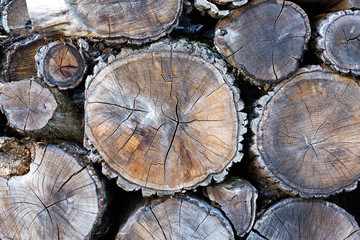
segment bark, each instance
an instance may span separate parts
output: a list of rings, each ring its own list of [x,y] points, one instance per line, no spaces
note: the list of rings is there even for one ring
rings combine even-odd
[[[254,223],[256,211],[256,200],[258,195],[256,189],[246,180],[235,177],[218,184],[206,187],[205,191],[205,195],[209,197],[210,200],[214,202],[221,207],[222,210],[231,222],[238,236],[242,237],[250,231]]]
[[[327,15],[323,19],[319,21],[317,28],[318,37],[316,39],[318,54],[323,61],[336,71],[344,73],[351,73],[355,75],[360,75],[360,11],[355,11],[348,10],[332,13]]]
[[[216,25],[215,34],[215,47],[232,66],[240,70],[244,77],[254,83],[258,82],[262,83],[266,82],[271,83],[278,82],[285,79],[296,70],[302,57],[308,41],[310,37],[310,27],[309,20],[305,12],[296,4],[286,1],[275,0],[269,1],[257,0],[248,4],[243,7],[232,11],[229,17],[223,19]]]
[[[35,138],[50,139],[58,138],[82,142],[83,136],[82,119],[82,115],[76,105],[65,95],[55,88],[48,88],[33,79],[22,80],[22,81],[6,83],[2,86],[0,98],[2,112],[5,112],[9,124],[13,127],[20,133],[26,136],[30,136]]]
[[[100,66],[95,70],[95,74],[87,79],[86,86],[85,119],[85,135],[99,152],[112,173],[107,175],[118,176],[118,184],[127,190],[142,189],[144,195],[155,194],[171,194],[186,189],[195,188],[200,185],[208,185],[212,178],[220,182],[227,173],[226,169],[234,162],[240,161],[243,155],[238,152],[243,148],[240,142],[245,131],[246,117],[241,111],[243,103],[239,98],[237,89],[232,86],[230,76],[226,74],[226,69],[221,69],[223,62],[215,58],[211,52],[203,47],[185,42],[166,42],[153,45],[148,49],[125,53],[108,65]],[[201,55],[209,59],[200,58]]]
[[[0,178],[0,235],[2,239],[89,239],[93,231],[99,223],[102,215],[104,195],[100,184],[91,168],[78,161],[78,156],[72,152],[64,152],[65,147],[60,148],[52,145],[45,145],[40,144],[34,144],[31,151],[32,159],[29,172],[22,176],[13,177],[9,179]]]
[[[54,87],[55,86],[62,90],[73,88],[80,84],[87,70],[87,66],[84,58],[82,54],[78,51],[76,47],[71,44],[59,41],[49,43],[49,44],[40,48],[35,57],[37,65],[37,71],[39,77],[43,77],[45,82],[50,86]]]
[[[224,216],[215,208],[203,201],[199,199],[191,197],[181,197],[167,197],[162,199],[152,200],[144,204],[139,206],[132,213],[127,221],[120,229],[116,239],[130,240],[147,239],[208,239],[227,240],[234,239],[234,235],[231,226]]]
[[[355,188],[360,175],[360,164],[358,160],[360,153],[358,146],[359,127],[359,109],[357,105],[360,94],[360,85],[352,79],[328,71],[319,67],[299,70],[291,79],[285,81],[277,86],[274,91],[263,97],[256,104],[256,110],[257,118],[252,121],[251,126],[254,135],[251,149],[256,158],[253,164],[258,178],[272,188],[280,188],[293,194],[298,194],[303,197],[326,196],[345,190],[351,190]]]
[[[358,225],[353,217],[343,209],[332,203],[324,201],[317,200],[288,199],[279,202],[267,210],[255,223],[253,231],[250,234],[247,239],[252,240],[258,239],[261,240],[279,240],[292,239],[296,240],[305,239],[338,239],[355,240],[360,238],[360,230]]]

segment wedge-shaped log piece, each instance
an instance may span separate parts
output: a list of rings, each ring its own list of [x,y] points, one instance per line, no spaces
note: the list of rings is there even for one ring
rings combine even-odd
[[[346,73],[352,73],[356,75],[360,75],[360,11],[355,11],[348,10],[336,12],[328,15],[320,21],[317,30],[319,36],[316,40],[319,53],[320,56],[323,61],[331,66],[334,70]]]
[[[17,129],[21,131],[29,131],[38,130],[44,127],[52,117],[57,107],[57,103],[55,97],[50,90],[33,80],[24,80],[17,82],[13,82],[7,83],[2,86],[0,97],[0,102],[2,110],[6,115],[10,124]]]
[[[57,86],[62,90],[76,87],[82,80],[85,74],[87,67],[85,60],[81,53],[77,50],[75,46],[60,41],[56,41],[49,44],[40,48],[38,52],[35,57],[37,65],[37,71],[39,77],[44,77],[45,82],[52,87]]]
[[[256,209],[257,190],[247,181],[243,179],[234,177],[224,182],[206,187],[205,193],[209,198],[212,201],[219,205],[229,219],[232,223],[237,234],[242,237],[251,230],[253,224],[255,219]]]
[[[255,0],[241,8],[235,10],[230,13],[229,17],[222,19],[217,25],[215,31],[215,46],[231,65],[240,70],[247,79],[263,82],[277,82],[287,78],[290,74],[296,70],[301,59],[308,40],[310,37],[310,27],[309,20],[305,12],[297,5],[291,2],[278,0]]]
[[[258,176],[264,176],[269,184],[289,191],[304,197],[321,196],[327,196],[344,190],[351,190],[355,188],[360,176],[360,164],[359,160],[360,152],[359,144],[360,124],[360,109],[358,103],[360,99],[360,88],[359,83],[350,78],[342,76],[318,67],[313,67],[309,69],[302,69],[296,73],[294,77],[277,86],[269,95],[262,97],[257,103],[256,111],[258,118],[252,121],[251,128],[255,135],[253,139],[252,151],[257,158],[254,162],[255,170],[259,171]]]
[[[102,192],[98,191],[97,182],[87,167],[80,165],[74,156],[55,146],[45,146],[42,144],[35,144],[32,154],[34,157],[33,161],[30,165],[30,170],[26,175],[9,178],[11,179],[0,178],[0,235],[1,239],[88,239],[92,232],[99,222],[102,212]]]
[[[153,51],[140,51],[118,59],[107,66],[99,67],[95,74],[87,79],[85,110],[85,134],[104,159],[106,163],[118,177],[118,184],[128,190],[143,188],[143,195],[158,193],[169,194],[185,188],[194,188],[199,185],[208,185],[214,175],[215,180],[221,181],[226,174],[226,170],[233,161],[240,161],[242,156],[240,155],[242,134],[246,131],[244,127],[246,115],[240,113],[242,106],[238,91],[230,84],[231,78],[225,74],[226,69],[218,69],[214,58],[206,60],[193,54],[176,51],[176,44],[163,51],[155,50],[155,43]],[[213,53],[204,49],[204,55]]]
[[[168,197],[150,201],[138,207],[130,214],[130,217],[121,228],[117,236],[117,240],[159,239],[163,240],[170,239],[203,239],[230,240],[235,238],[230,224],[227,219],[223,216],[219,210],[203,201],[193,197]]]
[[[290,239],[294,240],[309,239],[338,239],[355,240],[360,239],[360,230],[358,225],[353,217],[343,209],[332,203],[319,200],[313,200],[311,201],[299,199],[287,199],[280,202],[269,208],[255,223],[253,230],[247,238],[249,240],[286,240]]]

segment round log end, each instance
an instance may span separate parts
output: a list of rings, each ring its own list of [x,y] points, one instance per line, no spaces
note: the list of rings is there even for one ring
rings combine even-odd
[[[360,230],[358,225],[353,217],[343,209],[332,203],[319,200],[286,199],[276,204],[267,210],[255,223],[253,231],[250,234],[247,239],[252,240],[274,240],[297,239],[324,239],[328,238],[335,239],[348,239],[354,240],[360,238]]]
[[[351,73],[356,75],[360,75],[360,11],[355,11],[347,10],[345,11],[341,11],[330,14],[320,22],[317,31],[318,31],[317,46],[321,59],[335,70],[345,73]]]
[[[252,151],[256,157],[254,163],[255,169],[269,184],[304,197],[314,197],[327,196],[341,191],[354,189],[360,176],[360,165],[358,159],[360,152],[358,146],[359,126],[359,117],[360,113],[357,104],[360,99],[360,85],[352,79],[325,70],[319,67],[299,70],[295,76],[279,85],[268,95],[263,97],[258,101],[256,111],[258,117],[250,124],[254,133]]]
[[[232,11],[228,17],[223,19],[216,25],[215,34],[215,45],[217,49],[232,66],[240,70],[243,76],[256,81],[265,82],[278,82],[286,78],[297,69],[299,62],[302,58],[305,49],[311,33],[309,20],[305,12],[297,5],[289,1],[273,0],[269,1],[261,0],[255,0],[243,7]]]
[[[109,64],[95,69],[96,73],[87,79],[85,110],[85,134],[104,159],[106,165],[118,175],[118,183],[127,190],[142,189],[144,195],[156,194],[168,194],[209,184],[212,178],[219,182],[223,179],[232,163],[241,160],[242,136],[245,132],[246,116],[240,112],[243,106],[236,89],[228,82],[233,80],[221,69],[217,69],[221,62],[215,59],[209,50],[188,44],[188,48],[179,43],[171,45],[158,43],[146,50],[135,52],[125,53]],[[192,53],[183,52],[188,49],[197,49]],[[201,54],[209,60],[203,59]]]
[[[57,41],[49,44],[40,48],[35,58],[37,64],[38,76],[44,78],[44,81],[52,87],[57,86],[61,89],[65,89],[72,88],[76,87],[82,80],[85,74],[87,67],[85,60],[81,53],[73,46],[69,44],[63,42]]]
[[[52,117],[57,107],[56,99],[51,91],[34,80],[30,79],[22,80],[22,81],[6,83],[2,86],[0,97],[1,107],[7,118],[10,125],[20,132],[31,131],[37,130],[45,127],[48,122]]]

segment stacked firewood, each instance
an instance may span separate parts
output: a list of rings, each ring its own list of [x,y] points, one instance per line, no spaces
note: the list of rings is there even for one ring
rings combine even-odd
[[[358,198],[357,183],[360,177],[360,110],[357,103],[360,98],[360,19],[360,3],[354,0],[299,1],[265,0],[224,0],[92,1],[63,0],[57,1],[14,0],[1,2],[1,48],[0,107],[0,239],[283,239],[360,239],[360,229],[356,221],[360,219],[353,200]]]

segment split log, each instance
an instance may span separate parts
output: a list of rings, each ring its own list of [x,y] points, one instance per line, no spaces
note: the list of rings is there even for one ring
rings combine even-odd
[[[82,115],[76,105],[65,95],[61,93],[56,89],[50,89],[45,87],[37,81],[33,79],[27,79],[22,81],[6,83],[1,87],[0,99],[1,109],[7,117],[9,124],[13,127],[20,133],[26,136],[51,139],[57,138],[77,141],[81,143],[83,138],[82,119]]]
[[[234,227],[238,236],[242,237],[251,230],[254,223],[256,211],[256,200],[258,195],[256,189],[247,181],[243,179],[237,178],[232,178],[227,181],[223,182],[219,184],[206,187],[205,194],[212,201],[219,205]]]
[[[49,43],[49,44],[40,48],[35,57],[38,76],[42,78],[43,77],[45,82],[52,87],[57,86],[62,90],[73,88],[80,84],[85,74],[87,67],[85,60],[83,56],[77,49],[77,48],[69,43],[58,41]]]
[[[34,144],[31,153],[33,157],[29,172],[22,176],[13,177],[9,179],[0,178],[0,235],[1,239],[89,239],[93,231],[99,223],[102,215],[104,198],[100,183],[89,166],[82,165],[73,154],[68,153],[58,147],[50,145],[46,146],[42,144]]]
[[[3,74],[7,82],[13,81],[17,81],[31,78],[37,76],[37,70],[35,66],[35,56],[39,48],[47,44],[48,40],[39,37],[39,35],[34,35],[34,36],[26,40],[14,43],[9,47],[4,50],[6,52],[6,56],[3,63],[4,68],[4,72]]]
[[[359,83],[353,80],[318,67],[313,67],[309,69],[302,69],[296,73],[294,77],[275,87],[274,91],[263,97],[257,102],[255,111],[258,117],[251,122],[251,129],[255,135],[251,149],[256,158],[254,162],[254,169],[262,182],[266,183],[270,189],[278,187],[293,194],[298,194],[303,197],[326,196],[345,190],[354,190],[360,177],[360,164],[359,159],[360,153],[358,137],[360,135],[359,120],[360,109],[357,103],[360,99],[360,88]]]
[[[147,239],[208,239],[227,240],[234,239],[234,235],[230,224],[227,219],[223,216],[219,210],[203,201],[199,199],[191,197],[181,197],[170,197],[149,201],[145,204],[139,206],[134,210],[125,224],[120,229],[116,239],[130,240]]]
[[[179,16],[181,15],[183,0],[137,1],[139,0],[108,2],[110,1],[100,1],[60,0],[55,2],[32,0],[26,0],[26,12],[24,9],[22,16],[28,15],[35,30],[43,36],[57,35],[87,37],[105,38],[122,42],[130,42],[136,44],[158,39],[168,33],[177,25]],[[8,16],[15,13],[5,12]],[[14,0],[22,2],[24,0]],[[21,22],[20,27],[23,27]],[[12,8],[6,10],[12,10]]]
[[[155,44],[148,49],[140,50],[136,52],[125,52],[109,65],[99,65],[92,76],[88,77],[86,84],[85,117],[85,132],[86,136],[103,158],[105,162],[103,171],[107,176],[117,177],[118,185],[129,191],[142,189],[143,195],[160,194],[172,194],[183,189],[191,189],[209,184],[212,178],[219,182],[223,179],[232,163],[240,161],[243,155],[240,153],[242,136],[245,132],[246,115],[240,112],[243,104],[238,95],[240,91],[232,86],[233,79],[226,74],[225,63],[215,58],[210,50],[198,45],[181,42],[172,43],[165,42]]]
[[[317,30],[319,36],[316,38],[317,47],[320,57],[325,63],[330,65],[330,67],[337,71],[345,73],[351,73],[356,75],[360,75],[360,11],[354,11],[348,10],[346,11],[341,11],[330,14],[320,21]]]
[[[267,210],[255,223],[253,230],[247,238],[249,240],[284,240],[291,239],[295,240],[306,239],[340,239],[353,240],[360,239],[360,230],[358,225],[353,217],[343,209],[332,203],[319,200],[314,200],[310,201],[298,199],[288,199],[279,202]]]
[[[223,19],[216,25],[215,34],[215,45],[217,49],[232,66],[240,70],[240,73],[251,82],[256,84],[256,81],[274,83],[287,78],[290,74],[296,70],[303,55],[304,50],[310,37],[310,27],[309,20],[305,12],[297,5],[291,2],[279,0],[256,0],[240,8],[232,11],[229,17]]]

